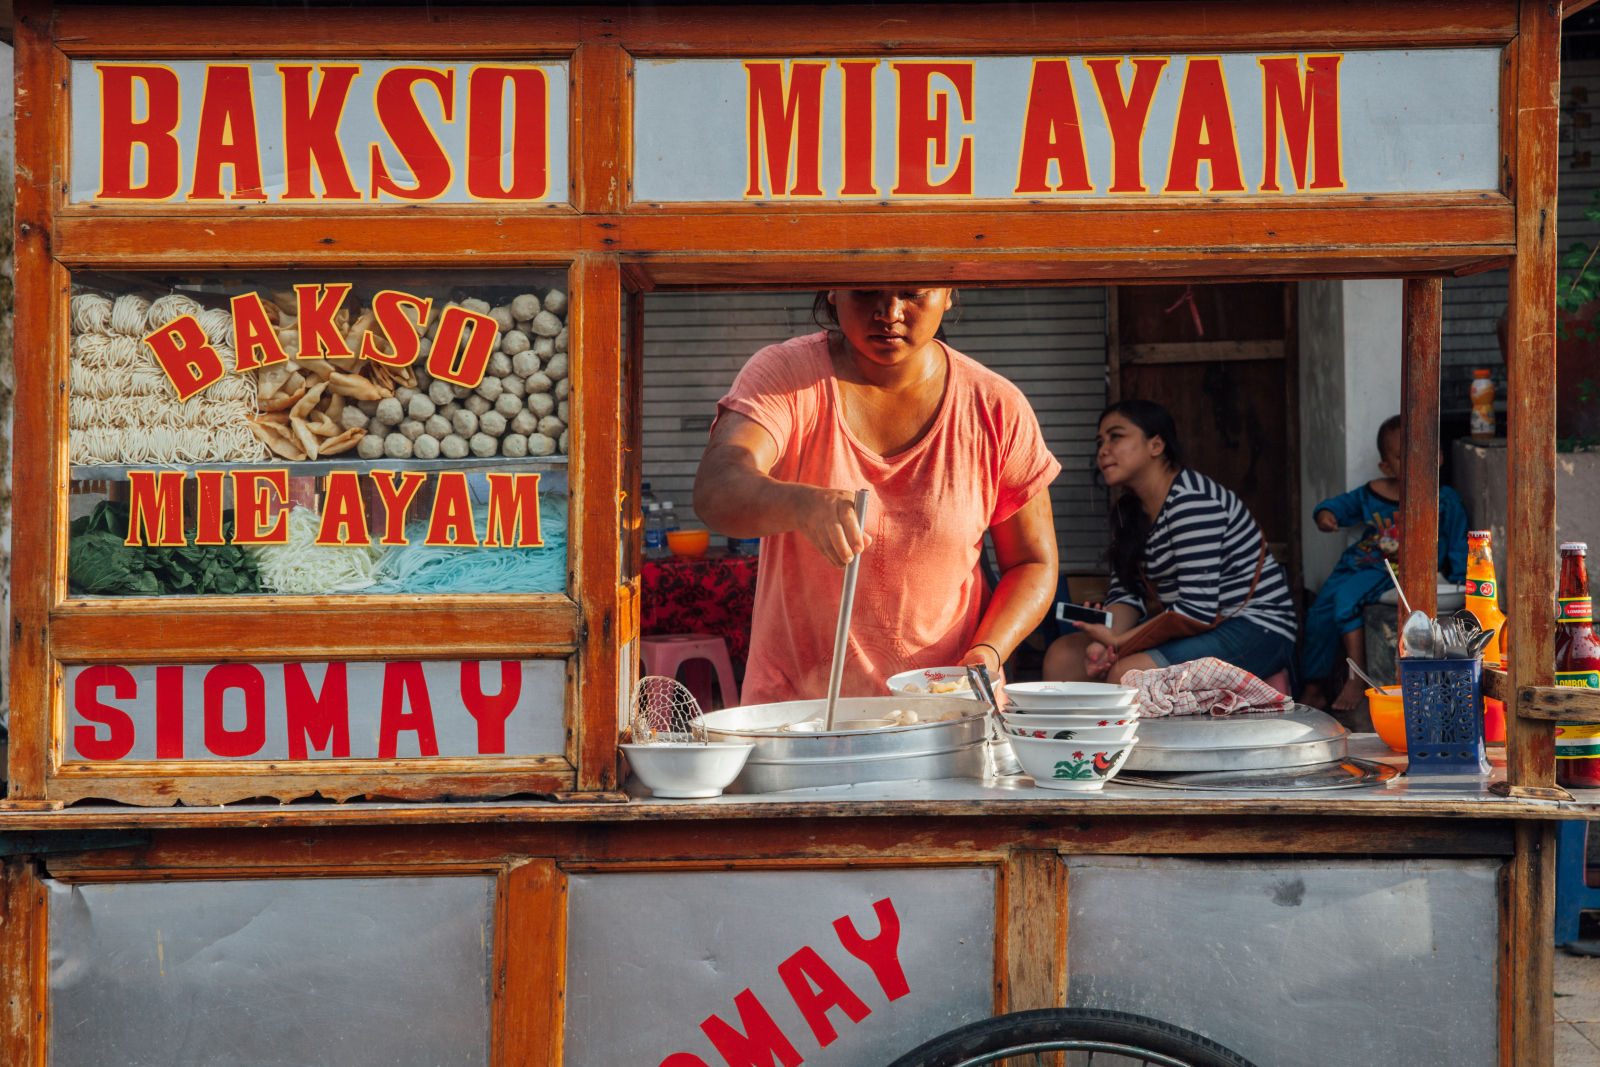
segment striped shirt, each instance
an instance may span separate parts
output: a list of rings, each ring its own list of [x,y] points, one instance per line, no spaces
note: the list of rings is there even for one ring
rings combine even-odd
[[[1195,470],[1183,469],[1175,479],[1154,522],[1145,546],[1144,571],[1163,605],[1207,625],[1218,616],[1242,618],[1293,641],[1296,633],[1296,616],[1283,570],[1268,552],[1253,596],[1249,593],[1264,542],[1257,524],[1235,494]],[[1123,602],[1144,611],[1143,590],[1129,591],[1113,575],[1106,605]]]

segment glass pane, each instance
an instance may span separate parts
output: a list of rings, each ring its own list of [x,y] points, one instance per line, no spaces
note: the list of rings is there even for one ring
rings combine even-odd
[[[71,298],[69,588],[75,596],[545,593],[565,591],[570,397],[567,283],[564,271],[386,273],[325,271],[215,275],[78,274]]]
[[[495,880],[490,876],[276,880],[69,885],[49,880],[50,1004],[50,1063],[55,1067],[145,1064],[270,1067],[360,1067],[399,1064],[484,1064],[489,1042]]]

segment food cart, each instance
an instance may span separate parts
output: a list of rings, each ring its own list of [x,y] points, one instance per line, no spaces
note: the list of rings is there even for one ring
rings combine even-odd
[[[1554,301],[1559,4],[1512,0],[1451,4],[1248,3],[644,7],[78,7],[17,3],[16,400],[9,777],[0,817],[0,1058],[15,1064],[191,1063],[876,1064],[987,1016],[1058,1006],[1137,1013],[1197,1032],[1256,1063],[1552,1062],[1552,918],[1557,820],[1591,817],[1599,800],[1554,786],[1554,720],[1600,721],[1600,698],[1551,686],[1554,606]],[[900,284],[1069,285],[1220,279],[1405,278],[1406,560],[1433,558],[1442,277],[1510,264],[1510,671],[1491,683],[1511,708],[1505,761],[1490,778],[1403,778],[1361,791],[1057,794],[1018,779],[955,779],[673,802],[626,794],[617,745],[637,672],[642,299],[649,292]],[[392,316],[408,316],[449,359],[407,362]],[[408,555],[404,568],[353,547],[361,521]],[[1419,561],[1402,576],[1414,607],[1432,606],[1434,578]],[[93,548],[97,594],[68,584],[70,557]],[[473,347],[498,329],[527,343],[515,353]],[[512,358],[500,388],[480,386],[494,354]]]

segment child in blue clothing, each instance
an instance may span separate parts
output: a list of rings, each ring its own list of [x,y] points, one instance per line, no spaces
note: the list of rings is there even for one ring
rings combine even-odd
[[[1318,504],[1313,515],[1319,529],[1330,534],[1342,527],[1365,524],[1361,538],[1345,550],[1307,614],[1303,651],[1304,676],[1311,680],[1326,679],[1348,656],[1365,669],[1366,661],[1362,609],[1392,587],[1383,560],[1396,561],[1400,544],[1399,515],[1400,479],[1403,468],[1402,419],[1398,414],[1383,422],[1378,435],[1382,478]],[[1439,488],[1438,548],[1437,569],[1453,584],[1465,581],[1468,519],[1459,496],[1451,487]],[[1333,702],[1335,710],[1353,710],[1359,707],[1366,686],[1352,673]],[[1306,703],[1320,707],[1325,699],[1320,683],[1311,681],[1303,698]]]

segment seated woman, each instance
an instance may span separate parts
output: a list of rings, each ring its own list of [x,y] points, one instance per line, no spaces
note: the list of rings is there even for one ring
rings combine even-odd
[[[1113,573],[1107,605],[1114,625],[1076,624],[1079,632],[1058,638],[1047,651],[1043,672],[1045,680],[1119,680],[1128,671],[1163,667],[1211,656],[1265,678],[1291,665],[1297,622],[1284,572],[1267,551],[1261,531],[1234,493],[1186,466],[1172,415],[1159,403],[1130,399],[1107,407],[1098,424],[1096,465],[1106,484],[1123,490],[1112,512],[1112,543],[1108,554]],[[1146,599],[1159,600],[1165,610],[1150,617],[1145,610]]]

